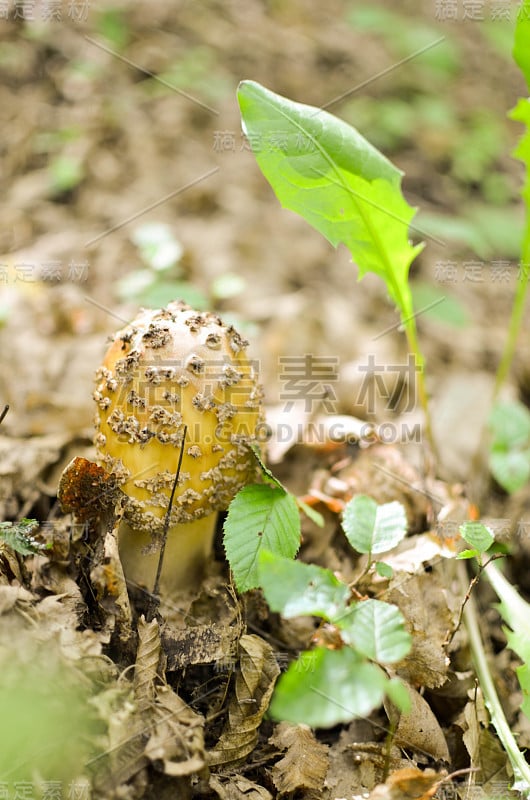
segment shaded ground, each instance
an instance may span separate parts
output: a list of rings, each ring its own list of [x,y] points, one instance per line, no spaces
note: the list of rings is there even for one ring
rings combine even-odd
[[[382,283],[369,276],[359,285],[346,251],[335,251],[299,218],[280,209],[241,134],[235,91],[239,80],[249,77],[295,100],[322,106],[352,122],[404,170],[406,197],[423,210],[416,223],[428,245],[414,269],[414,281],[430,284],[430,293],[417,294],[420,309],[440,298],[468,323],[462,328],[424,312],[418,321],[441,454],[439,476],[475,499],[471,461],[485,417],[517,278],[520,168],[509,156],[520,130],[504,118],[524,88],[506,53],[510,27],[488,5],[481,20],[442,21],[433,3],[403,3],[394,19],[360,3],[244,2],[155,3],[72,5],[47,24],[16,19],[14,9],[0,22],[1,118],[4,191],[2,200],[0,330],[0,404],[10,404],[0,439],[0,512],[4,521],[29,516],[45,523],[61,517],[55,498],[60,474],[72,456],[92,457],[93,375],[105,349],[106,337],[134,315],[146,297],[132,292],[140,270],[148,269],[131,237],[148,222],[165,222],[185,251],[172,279],[182,283],[162,290],[155,304],[173,299],[174,292],[206,302],[234,320],[252,340],[253,355],[259,360],[272,421],[287,402],[298,400],[288,420],[302,424],[307,407],[307,380],[296,396],[286,388],[285,357],[323,356],[333,372],[325,411],[412,425],[418,417],[387,397],[404,378],[407,351]],[[68,536],[68,520],[47,531],[55,543],[50,571],[35,563],[21,571],[13,556],[2,555],[1,588],[24,586],[37,597],[16,597],[33,608],[46,597],[67,596],[69,606],[57,612],[58,628],[76,628],[86,647],[109,654],[122,669],[134,662],[136,644],[127,610],[99,606],[90,593],[104,592],[106,577],[85,575],[85,543],[76,542],[68,552],[69,569],[61,573],[57,536]],[[382,500],[403,499],[414,534],[434,526],[431,510],[413,493],[371,467],[373,457],[341,450],[327,455],[302,446],[289,451],[272,443],[271,456],[280,477],[298,494],[328,487],[330,472],[352,491],[365,491]],[[190,740],[176,759],[189,764],[195,793],[224,798],[280,796],[282,752],[316,747],[316,740],[294,743],[268,721],[242,764],[223,760],[210,781],[192,759],[202,759],[201,744]],[[443,729],[454,769],[470,764],[462,733],[470,729],[467,691],[473,686],[464,640],[454,639],[450,700],[444,699],[444,637],[459,608],[446,600],[417,625],[423,631],[441,616],[431,660],[443,678],[407,673],[411,683],[424,689]],[[227,570],[219,564],[187,611],[205,624],[214,607],[219,640],[257,633],[285,658],[308,644],[308,627],[271,619],[259,595],[237,600],[226,587]],[[349,797],[373,788],[383,775],[376,758],[357,759],[352,743],[380,742],[388,721],[382,711],[372,719],[318,734],[331,764],[326,781],[299,788],[297,797]],[[165,650],[192,654],[168,667],[169,682],[199,714],[220,716],[207,732],[206,750],[215,752],[233,690],[230,668],[210,641],[204,658],[174,635]],[[140,749],[94,796],[178,796],[192,796],[189,777],[170,777]],[[337,537],[337,517],[330,511],[323,534],[306,525],[303,558],[354,574]],[[524,535],[529,499],[524,490],[509,500],[496,487],[479,498],[482,511]],[[512,668],[505,652],[496,663],[512,726],[521,729],[520,746],[529,744]],[[511,395],[530,398],[528,317],[514,366]],[[390,447],[380,462],[400,476],[421,465],[421,448],[408,446],[401,457]],[[399,767],[405,750],[415,764],[436,764],[440,752],[402,748],[393,754]],[[484,615],[499,650],[503,635],[484,595]],[[420,608],[429,589],[416,575],[409,605]],[[455,577],[441,570],[428,573],[441,591]],[[527,589],[524,551],[513,575]],[[367,392],[365,366],[373,355],[376,375]],[[213,683],[213,699],[198,701],[199,687]],[[435,215],[464,218],[466,225],[444,224]],[[439,484],[446,506],[458,492]],[[497,777],[506,786],[505,762],[500,755]],[[385,393],[375,391],[377,371],[384,376]],[[129,793],[112,795],[123,778]],[[467,514],[463,499],[457,513]]]

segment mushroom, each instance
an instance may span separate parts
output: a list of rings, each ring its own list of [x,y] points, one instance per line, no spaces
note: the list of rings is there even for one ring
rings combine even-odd
[[[97,373],[94,396],[97,406],[95,443],[100,465],[115,477],[127,498],[118,536],[120,557],[128,583],[150,589],[154,588],[166,520],[170,508],[160,585],[163,596],[192,587],[201,575],[211,551],[218,512],[225,509],[241,487],[256,477],[256,461],[248,445],[255,442],[262,417],[261,396],[255,366],[246,353],[247,343],[232,326],[226,326],[217,315],[207,312],[198,313],[182,302],[172,302],[163,310],[142,309],[134,320],[116,333]]]

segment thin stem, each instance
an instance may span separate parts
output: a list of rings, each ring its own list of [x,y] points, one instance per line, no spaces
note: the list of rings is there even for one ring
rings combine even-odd
[[[161,546],[153,592],[156,598],[159,594],[160,580],[162,571],[167,540],[170,521],[175,492],[177,487],[183,458],[185,442],[187,433],[187,427],[185,424],[184,428],[178,464],[165,518]]]
[[[530,236],[527,236],[528,240],[523,250],[521,266],[521,275],[519,279],[508,330],[508,335],[496,376],[494,387],[493,401],[497,398],[500,388],[505,381],[509,372],[514,357],[517,341],[522,323],[528,288],[530,273]]]
[[[413,354],[418,368],[416,377],[419,400],[424,413],[424,421],[425,433],[434,458],[437,460],[437,450],[434,438],[428,396],[426,388],[425,375],[425,360],[419,347],[415,318],[411,315],[407,315],[408,318],[403,322],[408,343],[409,351]]]
[[[512,766],[517,787],[528,798],[530,791],[530,766],[519,749],[507,721],[494,684],[489,668],[486,655],[480,634],[478,618],[474,597],[471,595],[464,610],[464,619],[469,639],[471,651],[477,676],[492,723]],[[467,578],[463,561],[459,565],[459,577],[463,590],[467,591]]]

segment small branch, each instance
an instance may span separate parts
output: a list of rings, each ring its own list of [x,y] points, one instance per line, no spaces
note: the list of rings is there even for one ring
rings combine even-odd
[[[10,407],[7,403],[4,408],[0,414],[0,425],[8,413]]]

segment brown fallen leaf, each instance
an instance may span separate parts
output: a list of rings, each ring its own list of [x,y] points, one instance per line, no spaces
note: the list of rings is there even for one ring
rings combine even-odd
[[[261,786],[239,775],[234,777],[223,783],[219,777],[215,775],[210,775],[209,787],[216,792],[220,800],[272,800],[272,796],[268,790]]]
[[[377,785],[370,794],[367,800],[428,800],[433,797],[441,783],[447,778],[446,773],[438,773],[431,769],[423,771],[413,767],[406,767],[391,774],[384,784]]]
[[[287,794],[300,789],[322,789],[329,765],[328,746],[318,742],[310,727],[303,725],[294,725],[283,721],[276,728],[274,733],[269,740],[274,746],[288,752],[272,767],[272,781],[280,794]]]
[[[236,679],[234,694],[229,704],[227,724],[216,745],[208,754],[208,762],[210,766],[230,763],[245,759],[255,747],[258,737],[258,729],[269,705],[276,680],[280,672],[273,648],[258,635],[242,635],[239,644],[239,667]]]
[[[411,711],[406,714],[397,712],[396,708],[386,700],[385,707],[392,723],[396,725],[394,743],[399,746],[425,754],[435,759],[449,762],[450,757],[446,740],[440,725],[426,700],[410,685],[406,685],[411,703]]]

